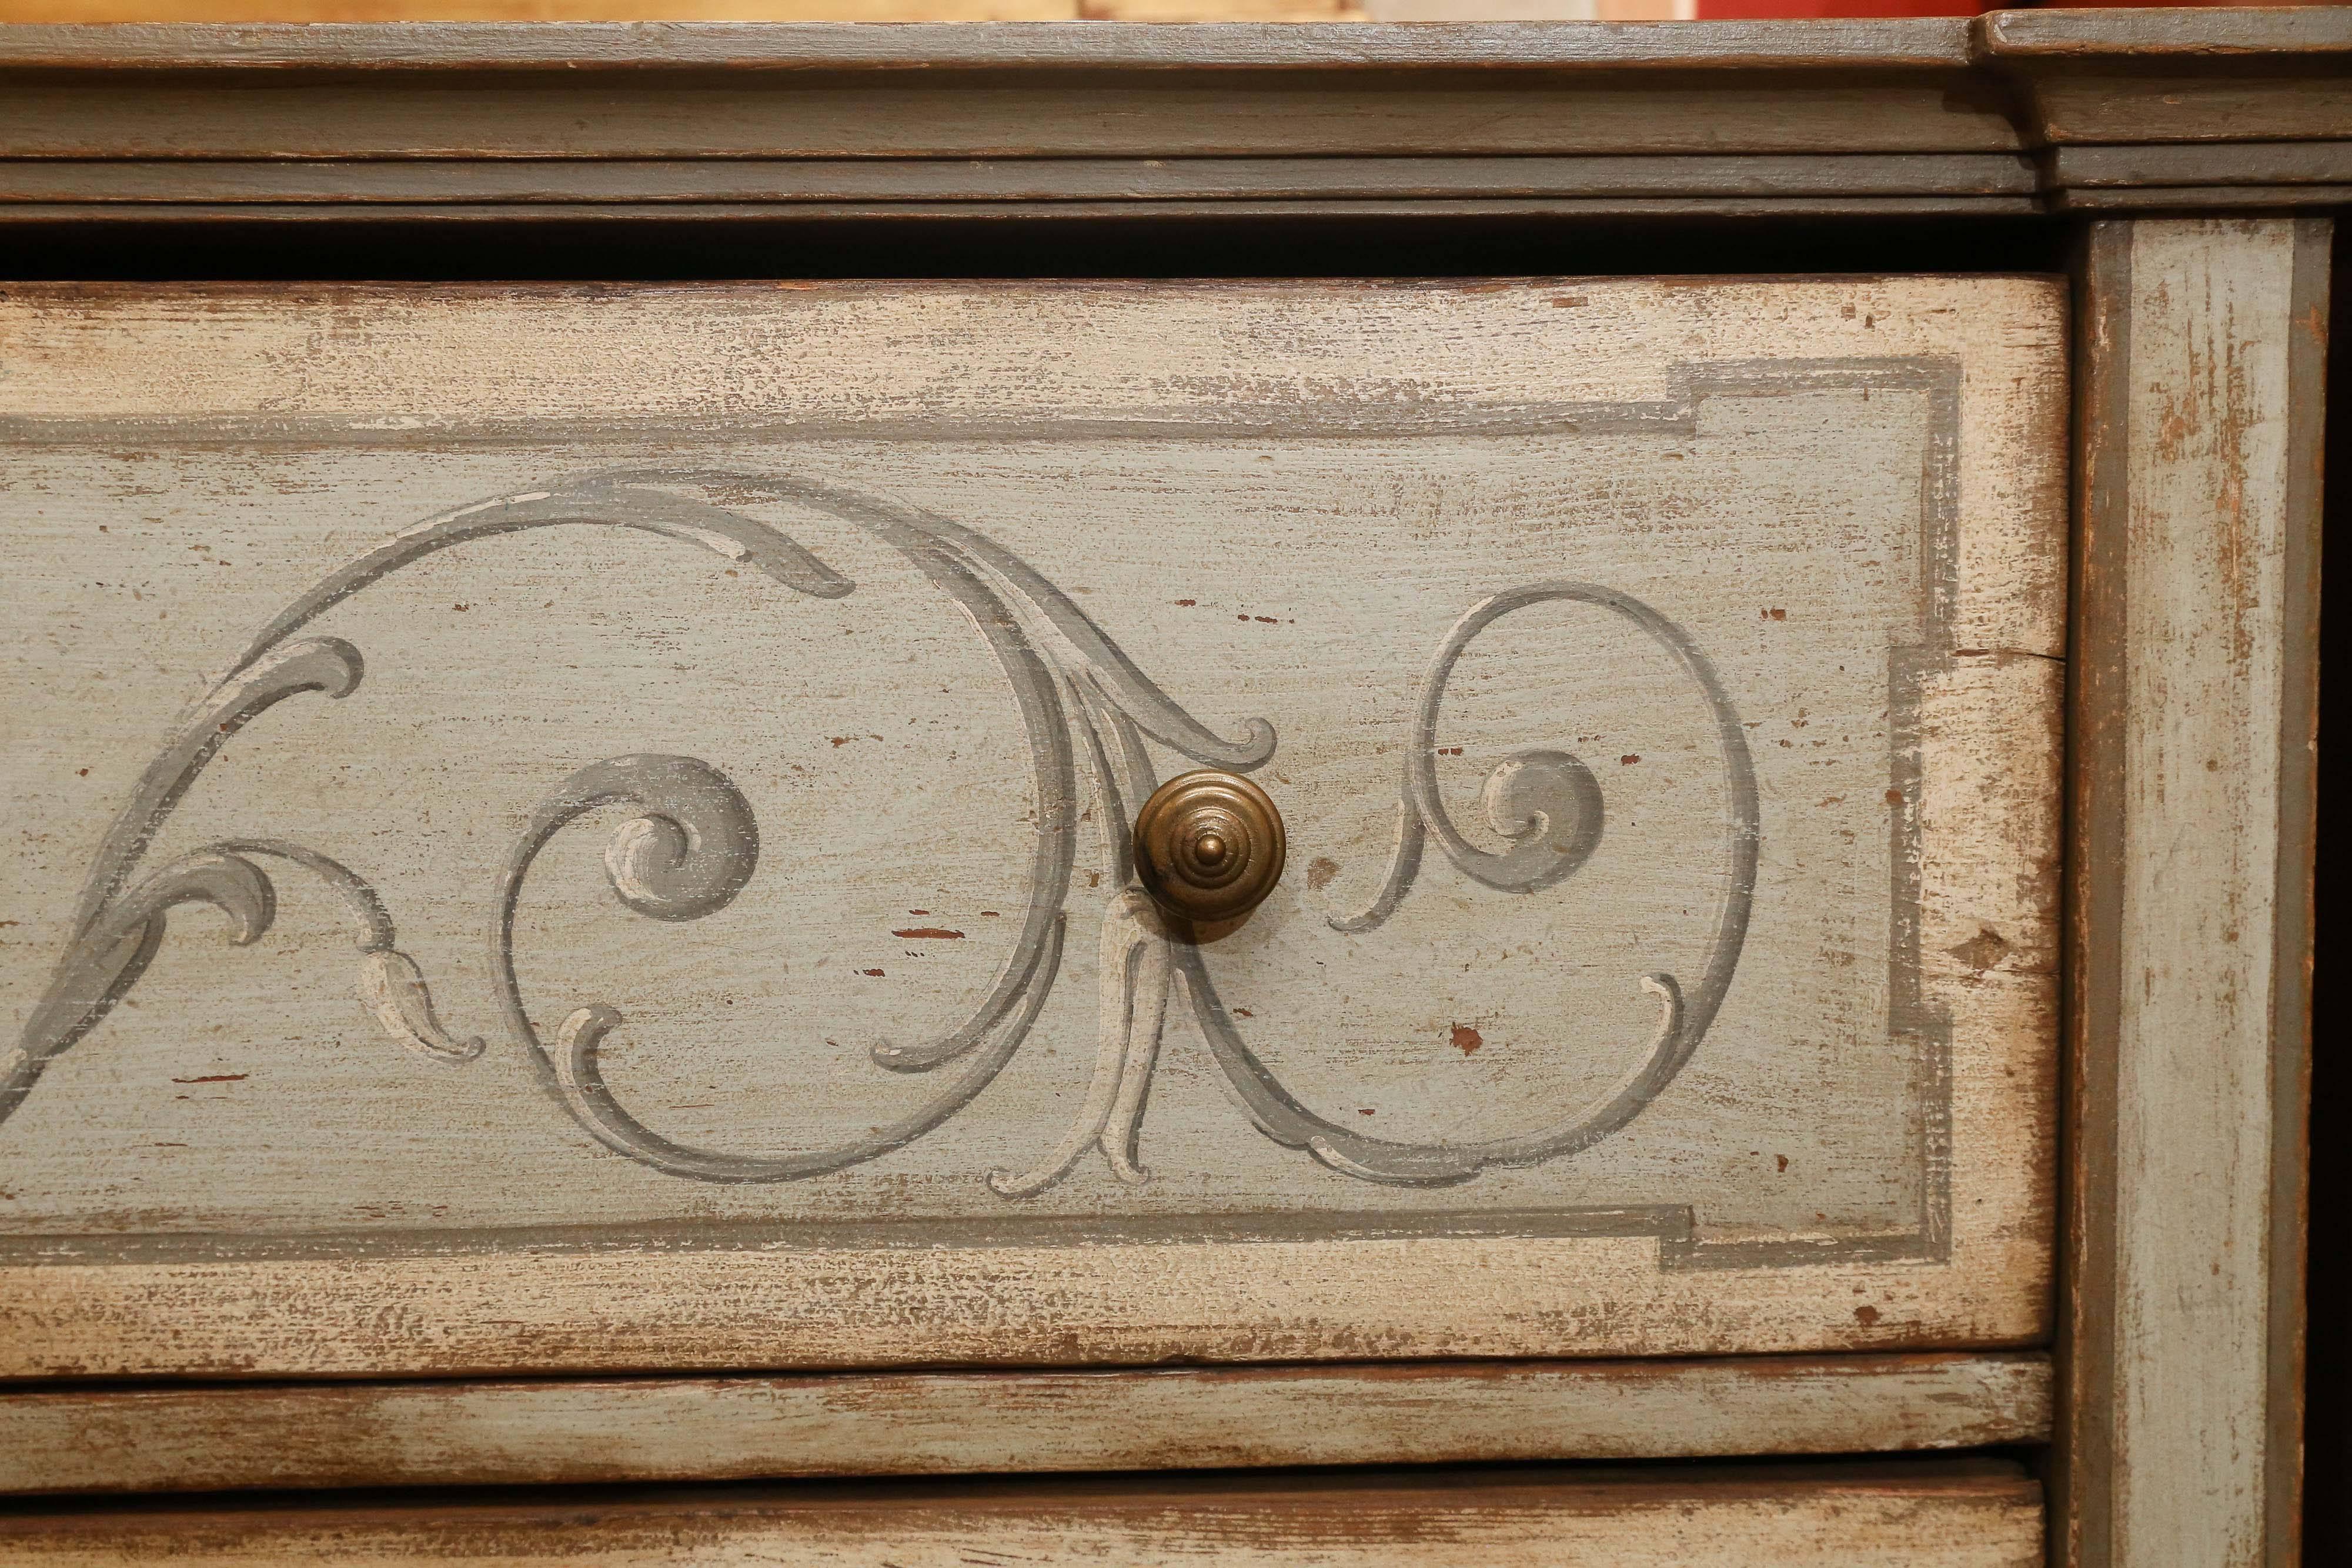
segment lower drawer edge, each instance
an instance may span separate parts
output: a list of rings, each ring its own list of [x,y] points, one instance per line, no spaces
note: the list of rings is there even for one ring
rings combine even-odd
[[[1516,1568],[1591,1561],[1626,1568],[2032,1568],[2042,1559],[2043,1509],[2040,1485],[2013,1462],[1965,1459],[1801,1468],[1411,1471],[777,1485],[362,1502],[328,1507],[314,1500],[198,1505],[179,1501],[0,1518],[0,1557],[20,1568],[83,1568],[157,1562],[253,1564],[429,1561],[446,1568],[555,1561],[589,1568],[688,1562],[702,1564],[790,1563],[835,1568],[965,1568],[973,1563],[1118,1563],[1134,1568],[1201,1564]]]
[[[2052,1364],[2045,1352],[1620,1361],[1349,1364],[1047,1372],[870,1373],[92,1387],[0,1393],[0,1495],[419,1486],[482,1486],[1577,1460],[1602,1462],[1948,1450],[2047,1442],[2052,1431]]]

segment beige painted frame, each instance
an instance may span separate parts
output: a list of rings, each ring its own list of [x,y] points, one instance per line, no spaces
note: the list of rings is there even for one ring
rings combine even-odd
[[[955,1364],[1100,1365],[1468,1356],[1683,1355],[2025,1347],[2049,1333],[2054,1199],[2059,718],[2062,687],[2063,343],[2048,279],[1730,280],[1695,289],[1643,280],[1516,283],[725,286],[625,290],[487,286],[466,289],[21,288],[0,309],[12,356],[0,426],[26,443],[161,424],[199,439],[350,442],[385,409],[436,428],[859,429],[863,409],[951,430],[1097,410],[1152,430],[1253,428],[1256,405],[1230,403],[1228,333],[1318,343],[1312,390],[1272,393],[1285,418],[1349,431],[1381,419],[1396,365],[1435,365],[1467,333],[1482,350],[1459,369],[1424,371],[1416,402],[1470,428],[1681,408],[1685,334],[1707,321],[1706,359],[1732,389],[1845,377],[1922,392],[1930,433],[1903,472],[1920,502],[1919,629],[1887,652],[1889,688],[1916,693],[1883,778],[1899,841],[1890,922],[1889,1030],[1919,1040],[1921,1209],[1895,1231],[1693,1245],[1688,1216],[1668,1205],[1492,1229],[1345,1216],[1325,1234],[1224,1227],[1075,1244],[1055,1228],[892,1238],[800,1231],[719,1248],[689,1233],[373,1239],[174,1249],[100,1239],[0,1267],[0,1375],[145,1377],[459,1376]],[[1146,366],[1107,352],[1031,371],[1021,345],[1118,319],[1154,344]],[[964,344],[952,376],[935,371],[940,334]]]

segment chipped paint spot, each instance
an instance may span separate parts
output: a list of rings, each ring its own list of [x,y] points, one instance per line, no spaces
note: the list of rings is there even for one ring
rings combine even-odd
[[[1978,936],[1948,949],[1947,953],[1980,975],[1997,967],[2011,949],[2011,944],[1991,929],[1980,927]]]
[[[1339,862],[1328,857],[1318,856],[1309,862],[1306,881],[1310,891],[1318,891],[1327,886],[1334,880],[1340,869]]]
[[[1451,1028],[1451,1044],[1466,1056],[1474,1054],[1485,1044],[1481,1032],[1474,1027],[1456,1022]]]

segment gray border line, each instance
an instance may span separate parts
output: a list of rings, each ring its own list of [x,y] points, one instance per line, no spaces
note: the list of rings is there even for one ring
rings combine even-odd
[[[1674,365],[1661,402],[1460,411],[1381,407],[1299,429],[1302,409],[1251,411],[1213,422],[1056,421],[1045,431],[1032,424],[701,425],[667,422],[658,433],[673,440],[750,444],[780,437],[868,441],[1134,439],[1349,439],[1432,435],[1694,434],[1704,399],[1856,388],[1926,394],[1928,407],[1917,550],[1926,595],[1916,642],[1889,648],[1890,784],[1902,797],[1890,822],[1889,1040],[1910,1042],[1919,1094],[1921,1208],[1916,1230],[1837,1239],[1702,1242],[1690,1204],[1621,1205],[1487,1212],[1331,1210],[1275,1215],[926,1218],[919,1222],[719,1221],[284,1233],[275,1236],[62,1234],[0,1237],[0,1262],[151,1262],[478,1254],[501,1251],[740,1250],[942,1246],[988,1247],[1047,1245],[1083,1225],[1085,1243],[1339,1240],[1407,1237],[1658,1237],[1662,1270],[1783,1267],[1852,1261],[1948,1261],[1950,1256],[1952,1040],[1949,1016],[1924,994],[1919,865],[1920,708],[1927,681],[1949,668],[1958,592],[1959,360],[1926,356],[1727,361]],[[156,422],[58,423],[0,418],[0,442],[12,445],[121,444],[320,446],[544,446],[545,429],[343,431],[273,421],[205,422],[192,428]],[[650,425],[563,426],[566,445],[653,434]]]

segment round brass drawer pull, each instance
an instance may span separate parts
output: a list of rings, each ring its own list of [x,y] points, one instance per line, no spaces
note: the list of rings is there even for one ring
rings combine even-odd
[[[1284,869],[1287,843],[1282,819],[1272,800],[1254,782],[1231,773],[1203,769],[1178,776],[1159,788],[1143,805],[1135,824],[1135,854],[1139,878],[1150,895],[1169,913],[1199,923],[1230,920],[1249,913],[1273,890]]]

